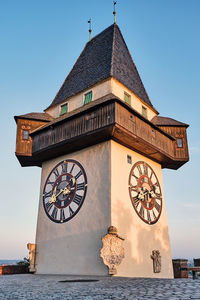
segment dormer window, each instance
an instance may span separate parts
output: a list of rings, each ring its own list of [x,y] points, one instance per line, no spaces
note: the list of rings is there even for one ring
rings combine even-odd
[[[147,108],[144,106],[142,106],[142,114],[146,119],[147,117]]]
[[[61,105],[60,114],[60,116],[68,112],[68,103],[64,103],[66,104]]]
[[[131,97],[128,93],[124,92],[124,99],[125,103],[129,104],[130,106],[131,104]]]
[[[90,91],[85,94],[84,95],[84,105],[90,103],[92,100],[92,91]]]

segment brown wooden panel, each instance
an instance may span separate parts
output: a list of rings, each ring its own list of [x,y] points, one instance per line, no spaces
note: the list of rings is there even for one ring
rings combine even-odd
[[[114,120],[114,103],[109,104],[109,105],[101,107],[101,108],[90,113],[85,113],[85,114],[58,124],[54,127],[49,127],[45,129],[45,130],[33,135],[33,145],[32,149],[33,153],[35,153],[52,145],[58,144],[64,141],[66,142],[71,139],[76,138],[89,133],[113,124]]]
[[[174,156],[174,149],[173,140],[167,137],[153,126],[137,116],[135,116],[128,111],[128,110],[117,103],[116,106],[116,122],[121,126],[128,130],[133,134],[134,134],[139,137],[143,140],[157,148],[171,156]]]
[[[178,159],[181,158],[189,159],[188,146],[187,140],[187,136],[186,127],[180,126],[159,126],[159,128],[173,136],[176,140],[173,145],[174,149],[174,157]],[[183,147],[179,148],[177,145],[177,139],[180,138],[181,138],[183,142]]]
[[[20,163],[25,166],[30,165],[41,165],[43,161],[53,158],[66,153],[70,153],[106,140],[112,139],[125,146],[140,153],[145,156],[160,163],[164,167],[176,169],[185,163],[188,159],[186,130],[183,128],[179,129],[169,128],[165,128],[165,132],[141,116],[130,108],[115,100],[110,100],[100,105],[94,106],[89,110],[84,110],[76,114],[70,115],[66,118],[51,123],[47,126],[31,134],[33,140],[32,151],[32,156],[29,160],[24,156],[19,157]],[[178,135],[184,137],[184,147],[177,149],[177,144],[175,139]]]
[[[24,130],[28,131],[30,134],[30,131],[34,130],[47,123],[45,122],[37,121],[25,119],[18,119],[17,122],[17,127],[16,146],[16,155],[19,155],[32,156],[32,139],[30,135],[29,135],[27,140],[22,138],[24,137],[23,136]]]

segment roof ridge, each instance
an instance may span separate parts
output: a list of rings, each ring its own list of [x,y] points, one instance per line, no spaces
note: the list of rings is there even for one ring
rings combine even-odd
[[[113,54],[114,50],[115,38],[115,27],[118,26],[115,24],[112,25],[116,25],[116,26],[114,26],[113,38],[112,47],[111,63],[111,66],[110,75],[113,76]]]
[[[102,31],[94,36],[91,40],[86,43],[87,44],[91,42],[95,39],[99,37],[98,36],[109,30],[111,27],[117,26],[117,24],[111,24],[110,26],[106,28]]]
[[[75,63],[74,64],[72,68],[67,76],[64,81],[57,93],[51,103],[44,111],[46,111],[50,106],[51,108],[52,104],[59,94],[61,90],[64,86],[67,80],[71,74],[74,69],[77,62],[79,61],[82,54],[85,50],[88,43],[89,42],[87,42],[84,47]]]
[[[117,24],[114,24],[116,29],[118,29],[120,35],[127,50],[132,62],[134,68],[140,81],[140,84],[141,82],[143,88],[150,103],[149,102],[150,106],[152,106],[153,108],[153,106],[146,90],[140,76],[136,66],[133,59],[131,54],[126,43],[119,27]],[[138,94],[134,92],[139,98],[141,98]],[[111,75],[114,77],[116,77],[113,74]]]

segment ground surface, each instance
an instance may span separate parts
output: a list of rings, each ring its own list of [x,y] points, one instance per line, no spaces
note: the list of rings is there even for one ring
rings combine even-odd
[[[113,278],[105,277],[89,277],[85,276],[80,277],[74,276],[58,276],[21,274],[19,275],[6,275],[0,276],[0,300],[44,300],[49,299],[66,300],[70,299],[83,300],[89,300],[96,299],[100,300],[107,299],[115,299],[120,300],[131,299],[143,299],[141,300],[149,299],[153,300],[162,299],[170,300],[179,299],[200,299],[200,279],[194,280],[190,279],[154,279],[132,278],[123,278],[117,277]],[[84,282],[68,282],[71,280],[85,280]],[[86,282],[86,280],[96,280],[95,279],[99,281]]]

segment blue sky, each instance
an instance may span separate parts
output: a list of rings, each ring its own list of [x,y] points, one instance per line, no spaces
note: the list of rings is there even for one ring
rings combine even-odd
[[[0,158],[1,172],[0,176],[1,188],[0,232],[1,244],[0,259],[10,259],[21,258],[28,255],[26,248],[26,242],[34,242],[36,226],[41,169],[35,167],[31,168],[21,168],[14,154],[15,150],[16,128],[13,116],[36,111],[43,111],[51,102],[88,40],[88,27],[87,20],[92,17],[92,37],[113,23],[112,6],[112,0],[89,0],[79,1],[61,0],[57,1],[47,0],[17,0],[4,1],[0,0],[0,37],[1,43],[0,50],[0,74],[1,128],[0,135],[1,139]],[[119,0],[117,6],[117,21],[143,81],[145,87],[153,104],[162,116],[168,116],[189,124],[188,135],[190,154],[190,162],[185,165],[177,171],[164,170],[164,189],[173,257],[182,257],[186,258],[199,257],[200,241],[200,220],[199,216],[200,206],[200,197],[198,192],[200,159],[200,135],[199,131],[200,91],[200,62],[199,58],[200,48],[199,32],[200,28],[200,20],[199,16],[200,0]]]

